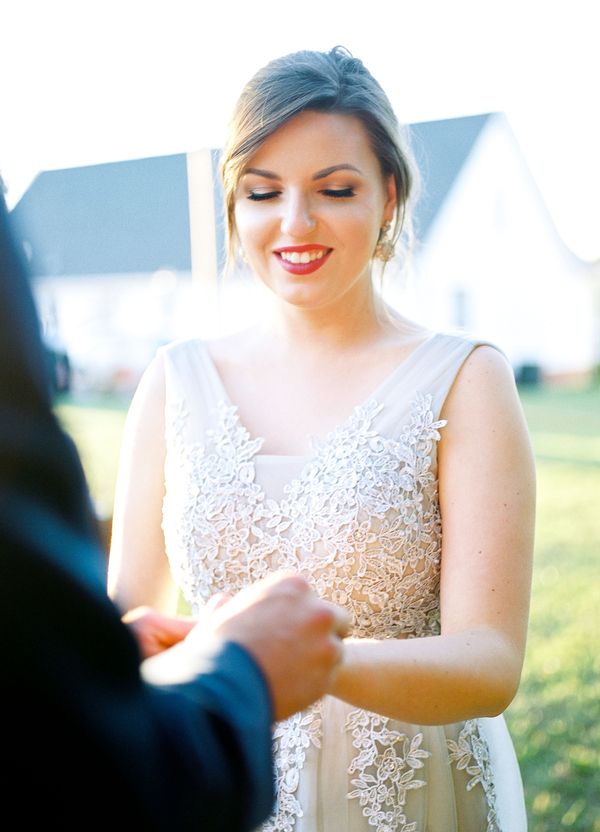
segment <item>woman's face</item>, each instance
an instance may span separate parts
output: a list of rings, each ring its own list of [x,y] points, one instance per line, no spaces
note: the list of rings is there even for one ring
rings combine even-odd
[[[324,307],[356,293],[370,293],[370,264],[382,225],[393,218],[395,203],[394,177],[385,182],[361,121],[353,116],[308,111],[293,118],[269,137],[250,160],[242,173],[235,197],[235,220],[239,239],[252,270],[281,300],[305,308]]]

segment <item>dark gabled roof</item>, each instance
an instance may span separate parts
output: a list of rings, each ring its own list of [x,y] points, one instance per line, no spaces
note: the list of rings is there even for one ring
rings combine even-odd
[[[422,240],[426,237],[434,220],[464,165],[481,132],[493,114],[490,113],[410,124],[410,137],[413,151],[421,177],[421,185],[420,196],[414,209],[413,220],[417,237]]]
[[[176,154],[88,166],[46,171],[38,175],[11,213],[16,231],[29,257],[31,275],[38,276],[132,273],[150,273],[162,268],[191,271],[190,223],[188,201],[187,154]],[[410,124],[411,141],[422,180],[421,194],[414,213],[415,229],[419,239],[424,239],[482,130],[492,114],[485,114]],[[223,265],[223,230],[219,225],[217,232],[217,257]],[[222,195],[218,183],[213,196],[218,216]],[[213,149],[212,160],[215,175],[219,152]]]
[[[11,213],[17,233],[30,259],[30,269],[33,276],[153,272],[159,269],[187,270],[191,269],[190,230],[186,154],[173,155],[48,171],[38,175]]]

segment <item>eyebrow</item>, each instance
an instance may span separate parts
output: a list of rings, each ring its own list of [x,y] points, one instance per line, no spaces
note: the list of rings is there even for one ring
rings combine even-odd
[[[313,175],[313,180],[317,180],[325,178],[331,174],[341,170],[349,170],[354,171],[360,174],[362,173],[359,168],[355,166],[348,163],[343,163],[328,167],[318,172]]]
[[[342,163],[340,164],[332,165],[315,173],[311,178],[315,181],[325,178],[333,173],[342,170],[349,170],[354,171],[360,174],[362,173],[359,168],[348,163]],[[280,180],[281,177],[277,174],[268,170],[250,167],[246,169],[243,175],[248,175],[253,174],[271,180]]]

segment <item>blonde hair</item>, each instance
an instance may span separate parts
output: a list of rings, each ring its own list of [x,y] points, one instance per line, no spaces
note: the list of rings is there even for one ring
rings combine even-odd
[[[400,126],[387,96],[379,84],[359,59],[352,56],[344,47],[337,46],[328,52],[300,51],[273,60],[257,72],[243,89],[233,113],[226,142],[221,156],[220,169],[224,195],[228,258],[230,262],[235,259],[238,242],[235,220],[235,197],[240,178],[248,162],[265,140],[290,119],[305,110],[355,116],[362,122],[384,178],[393,177],[396,185],[397,207],[390,241],[397,245],[402,235],[407,241],[411,235],[409,200],[414,197],[417,174],[406,133]]]

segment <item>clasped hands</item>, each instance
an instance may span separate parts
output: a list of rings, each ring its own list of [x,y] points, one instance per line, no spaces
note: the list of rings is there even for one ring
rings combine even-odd
[[[221,594],[213,596],[197,618],[164,615],[148,607],[138,607],[125,614],[122,619],[133,631],[143,656],[142,673],[148,681],[156,683],[174,683],[201,671],[201,664],[224,642],[233,641],[245,648],[262,669],[270,689],[275,720],[283,719],[317,700],[329,690],[338,667],[343,659],[343,639],[348,633],[351,619],[345,610],[317,596],[301,576],[285,572],[278,572],[249,586],[232,596]]]

